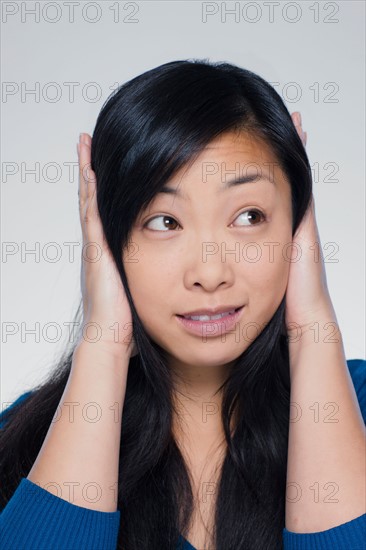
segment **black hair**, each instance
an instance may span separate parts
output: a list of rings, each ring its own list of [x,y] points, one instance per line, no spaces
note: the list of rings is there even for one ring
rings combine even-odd
[[[134,337],[139,354],[130,359],[122,422],[118,490],[118,508],[122,514],[117,547],[122,550],[151,549],[176,549],[179,534],[186,535],[193,509],[193,494],[187,465],[172,434],[172,383],[164,352],[148,335],[135,309],[124,269],[121,251],[128,244],[133,224],[140,211],[148,205],[167,181],[182,167],[189,165],[212,140],[225,132],[239,129],[264,141],[272,151],[291,186],[292,230],[294,235],[311,201],[312,179],[307,154],[282,98],[265,79],[250,71],[226,62],[211,62],[206,59],[188,59],[169,62],[147,71],[120,86],[105,102],[98,116],[92,138],[91,163],[97,179],[97,202],[106,239],[120,274],[132,312]],[[222,388],[222,419],[227,447],[217,487],[213,540],[217,550],[282,549],[282,531],[285,525],[285,501],[290,399],[289,355],[285,323],[285,295],[272,318],[237,360]],[[9,411],[7,423],[0,433],[0,505],[4,507],[23,477],[27,476],[40,450],[68,380],[74,349],[68,346],[44,382],[38,385],[24,401]],[[230,423],[234,410],[237,415],[236,430],[231,434]],[[142,421],[141,410],[149,410],[149,422]],[[74,321],[80,321],[82,308],[80,302]]]

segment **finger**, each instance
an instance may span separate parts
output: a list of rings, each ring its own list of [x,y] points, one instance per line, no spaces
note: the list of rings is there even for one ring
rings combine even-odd
[[[295,112],[290,115],[292,119],[298,134],[305,148],[307,141],[307,133],[303,131],[302,126],[301,112]]]
[[[295,112],[291,114],[291,117],[293,122],[296,127],[301,126],[301,119],[300,114],[299,112]]]
[[[79,173],[78,197],[79,201],[79,214],[82,233],[83,243],[85,245],[87,241],[87,237],[85,232],[84,215],[85,206],[87,201],[87,179],[85,179],[85,172],[83,168],[85,164],[85,147],[84,143],[80,140],[78,146]]]
[[[79,183],[78,187],[79,203],[79,209],[81,209],[84,204],[86,199],[87,191],[86,187],[87,183],[84,178],[84,172],[83,168],[85,165],[85,153],[82,139],[83,133],[80,136],[78,147],[78,151],[79,173]]]
[[[83,199],[81,202],[81,217],[84,240],[88,242],[94,242],[103,248],[103,231],[99,215],[97,200],[96,177],[94,172],[91,168],[91,138],[88,134],[84,134],[80,146],[80,156],[82,186],[85,181]]]
[[[296,129],[300,137],[301,137],[302,132],[301,117],[301,116],[299,112],[295,112],[297,113],[293,113],[292,119]]]
[[[88,185],[89,182],[96,178],[90,167],[90,149],[88,146],[88,138],[87,134],[80,134],[80,140],[78,146],[79,168],[79,188],[78,192],[79,196],[79,204],[80,216],[82,216],[85,205],[88,198],[88,192],[91,193],[91,189]]]
[[[81,197],[84,201],[87,196],[87,185],[90,180],[95,180],[95,175],[91,167],[91,137],[86,133],[80,135],[80,140],[78,148],[79,154],[79,164],[80,186],[80,191]],[[83,182],[85,184],[83,187]]]

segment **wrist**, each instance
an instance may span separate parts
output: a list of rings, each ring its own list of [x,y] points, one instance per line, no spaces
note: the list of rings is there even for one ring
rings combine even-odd
[[[287,332],[289,344],[292,343],[298,343],[304,335],[311,333],[317,325],[323,325],[326,323],[333,323],[337,324],[336,314],[331,301],[330,298],[319,301],[317,307],[311,308],[297,320],[291,321],[287,326]]]
[[[131,357],[134,344],[132,337],[132,322],[121,323],[117,321],[107,320],[101,321],[100,319],[96,320],[89,318],[83,321],[78,340],[77,346],[82,344],[85,349],[99,350],[103,350],[109,355],[116,356],[117,358],[126,356]]]
[[[74,356],[83,356],[88,357],[89,361],[100,364],[120,368],[121,364],[126,363],[128,365],[131,355],[131,345],[123,345],[112,342],[102,340],[92,341],[80,337],[74,349]]]
[[[318,364],[325,358],[330,355],[337,354],[343,350],[343,343],[342,334],[333,308],[315,311],[312,317],[308,322],[303,324],[295,331],[288,336],[288,341],[290,368],[290,373],[293,374],[301,363],[312,364]]]

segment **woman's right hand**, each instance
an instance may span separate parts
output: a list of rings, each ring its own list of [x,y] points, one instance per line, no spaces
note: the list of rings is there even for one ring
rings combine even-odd
[[[96,184],[96,177],[91,168],[91,146],[92,138],[86,133],[80,135],[80,140],[77,147],[79,160],[79,210],[83,241],[81,269],[81,288],[83,300],[83,333],[82,340],[97,342],[105,349],[114,354],[127,354],[131,357],[137,354],[136,346],[132,336],[132,315],[122,282],[104,235],[97,205]],[[86,327],[86,323],[94,323],[97,328]]]

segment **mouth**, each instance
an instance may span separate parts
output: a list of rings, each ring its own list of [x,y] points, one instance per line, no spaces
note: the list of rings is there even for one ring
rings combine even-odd
[[[205,322],[209,321],[213,321],[232,316],[234,315],[241,310],[244,306],[239,306],[241,307],[231,309],[214,315],[203,314],[187,315],[181,315],[177,314],[177,318],[178,317],[192,321]]]
[[[205,314],[199,315],[190,315],[186,316],[180,315],[176,315],[177,320],[182,328],[193,335],[203,338],[215,338],[232,330],[240,320],[245,306],[243,306],[218,313],[214,315],[209,315]]]

